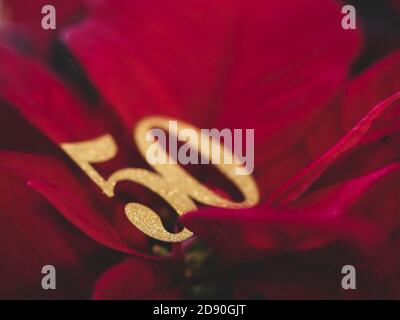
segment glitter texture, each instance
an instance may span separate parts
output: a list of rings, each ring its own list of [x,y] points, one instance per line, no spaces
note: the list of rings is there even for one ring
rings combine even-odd
[[[259,193],[255,182],[251,175],[235,175],[235,169],[241,166],[235,160],[233,164],[214,164],[240,191],[245,199],[241,202],[235,202],[224,198],[207,188],[189,174],[178,164],[151,164],[156,173],[144,169],[134,168],[125,168],[114,172],[106,181],[91,164],[108,161],[116,156],[117,146],[112,136],[107,134],[92,140],[74,143],[62,143],[61,147],[76,163],[101,189],[109,197],[113,197],[116,184],[121,181],[131,181],[146,187],[164,199],[180,215],[197,209],[194,200],[206,205],[218,207],[235,209],[251,207],[259,202]],[[192,232],[185,228],[178,233],[169,233],[164,227],[158,215],[151,209],[139,203],[130,203],[125,206],[125,213],[130,222],[149,237],[167,242],[180,242],[192,236]],[[155,127],[167,130],[170,119],[161,117],[148,117],[139,122],[134,131],[134,139],[143,157],[146,158],[146,152],[149,142],[145,139],[147,131]],[[208,139],[208,137],[202,136],[200,130],[185,122],[180,121],[177,130],[188,128],[194,129],[198,132],[200,139]],[[212,150],[196,150],[201,152],[202,156],[210,158]],[[223,145],[217,144],[222,152],[226,151]],[[210,144],[214,149],[216,144]]]

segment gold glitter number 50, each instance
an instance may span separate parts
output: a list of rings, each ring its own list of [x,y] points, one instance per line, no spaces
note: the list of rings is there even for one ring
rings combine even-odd
[[[170,204],[173,209],[180,215],[197,209],[194,200],[206,205],[228,208],[242,208],[254,206],[259,200],[258,189],[251,175],[235,175],[236,164],[216,164],[217,168],[229,179],[233,182],[243,195],[244,199],[242,202],[234,202],[221,197],[201,184],[177,164],[153,164],[156,173],[141,168],[126,168],[116,171],[106,180],[95,169],[91,164],[104,162],[113,159],[117,152],[117,146],[111,135],[107,134],[93,140],[74,143],[62,143],[61,147],[77,164],[101,189],[109,197],[113,197],[116,184],[121,181],[126,180],[141,184],[157,194]],[[133,225],[150,237],[167,242],[180,242],[191,236],[192,232],[185,228],[178,233],[171,233],[165,230],[159,217],[153,210],[139,203],[128,203],[125,207],[125,214]],[[142,155],[145,157],[146,150],[149,142],[145,139],[147,130],[156,127],[168,130],[169,118],[155,117],[149,117],[139,122],[134,132],[134,138]],[[180,122],[178,131],[184,128],[191,128],[198,132],[201,139],[209,138],[201,135],[200,130],[187,123]],[[209,150],[199,150],[203,156],[210,157]],[[222,145],[218,144],[222,151],[226,151]]]

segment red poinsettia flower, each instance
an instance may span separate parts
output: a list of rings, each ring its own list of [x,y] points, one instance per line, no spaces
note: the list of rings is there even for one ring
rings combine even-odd
[[[399,130],[400,52],[395,52],[357,76],[351,76],[351,67],[360,52],[361,40],[359,30],[342,30],[340,5],[332,1],[298,0],[294,6],[292,1],[237,0],[211,1],[114,1],[110,0],[55,2],[59,23],[56,31],[39,30],[43,1],[30,1],[31,10],[24,10],[25,1],[5,1],[7,17],[16,21],[3,23],[0,47],[0,181],[2,193],[0,200],[0,223],[2,267],[0,296],[5,297],[32,298],[77,298],[92,297],[98,299],[177,298],[208,294],[241,298],[341,298],[400,297],[400,284],[396,276],[400,254],[398,203],[399,165]],[[261,204],[254,209],[236,210],[205,208],[186,214],[180,219],[207,247],[190,240],[174,246],[171,252],[153,256],[154,242],[132,226],[123,213],[124,203],[134,200],[151,206],[157,213],[167,209],[165,204],[142,187],[128,182],[118,185],[116,197],[109,199],[59,148],[60,143],[88,140],[110,132],[119,146],[116,158],[95,168],[105,177],[123,167],[144,167],[145,163],[131,139],[132,129],[144,116],[161,115],[188,121],[201,128],[255,128],[255,176],[262,198]],[[353,264],[359,272],[358,291],[345,291],[340,287],[341,267]],[[48,264],[57,267],[57,291],[45,291],[40,287],[41,267]],[[214,175],[197,172],[196,176],[207,185],[222,185]]]

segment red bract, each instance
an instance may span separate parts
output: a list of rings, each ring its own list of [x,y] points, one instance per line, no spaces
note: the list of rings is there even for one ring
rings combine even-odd
[[[144,162],[131,142],[132,127],[144,116],[163,115],[188,121],[201,128],[255,128],[255,176],[263,199],[259,207],[243,210],[202,209],[184,215],[180,221],[213,250],[217,263],[207,281],[219,283],[220,273],[225,276],[235,297],[294,298],[348,298],[399,297],[399,284],[394,275],[400,270],[395,257],[400,257],[396,235],[399,231],[398,203],[399,165],[399,144],[400,52],[393,53],[356,77],[349,75],[361,45],[359,30],[342,30],[340,7],[332,1],[298,0],[295,7],[292,1],[190,0],[113,1],[107,0],[60,2],[58,30],[54,33],[37,29],[40,1],[30,1],[31,11],[24,10],[21,2],[5,1],[14,14],[15,21],[24,25],[19,36],[26,37],[34,31],[33,41],[41,54],[35,57],[10,44],[0,43],[0,179],[2,194],[0,205],[2,240],[0,255],[6,257],[0,297],[42,297],[43,291],[37,284],[42,264],[55,264],[64,276],[65,285],[58,285],[58,297],[92,297],[96,299],[179,298],[185,295],[181,261],[186,252],[186,243],[174,247],[173,254],[163,258],[153,256],[149,250],[153,242],[132,226],[122,212],[127,200],[150,204],[156,212],[165,209],[163,202],[135,184],[121,185],[115,198],[109,199],[59,150],[59,143],[80,141],[111,132],[119,147],[118,157],[98,167],[104,177],[123,167],[142,167]],[[360,286],[356,293],[343,291],[340,286],[340,270],[345,263],[359,266]],[[68,74],[53,71],[51,47],[62,48],[74,67],[75,83]],[[200,173],[201,182],[214,186],[213,176]],[[12,32],[16,25],[8,25],[4,33]],[[78,21],[72,17],[78,12],[84,12]],[[87,99],[89,90],[93,99]]]
[[[44,16],[42,13],[42,8],[46,5],[53,5],[56,9],[57,14],[56,17],[57,27],[59,28],[64,27],[79,20],[85,15],[86,5],[83,0],[71,0],[67,1],[59,0],[49,2],[45,0],[23,1],[25,0],[2,0],[5,13],[5,19],[18,23],[11,27],[9,32],[17,35],[19,30],[26,32],[29,38],[24,39],[32,48],[35,53],[48,56],[50,50],[51,50],[53,41],[55,40],[58,34],[58,30],[48,30],[44,31],[42,28],[42,20]]]

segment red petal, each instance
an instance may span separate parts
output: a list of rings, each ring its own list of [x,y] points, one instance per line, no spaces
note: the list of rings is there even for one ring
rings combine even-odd
[[[381,274],[379,268],[383,263],[387,265],[387,261],[376,261],[361,254],[353,249],[343,246],[338,246],[306,253],[296,254],[291,253],[272,258],[254,267],[242,276],[236,283],[236,299],[243,299],[259,298],[268,299],[331,299],[391,299],[396,298],[396,286],[392,281],[391,277],[396,277],[396,273],[392,271],[388,274]],[[340,272],[345,265],[353,265],[356,270],[356,290],[344,290],[341,285],[342,278],[346,276]]]
[[[400,90],[400,51],[389,56],[373,66],[351,81],[344,90],[342,94],[325,106],[322,114],[314,120],[311,126],[303,135],[299,134],[299,141],[285,151],[283,155],[269,162],[263,162],[257,158],[261,151],[256,152],[256,174],[259,185],[265,194],[269,194],[272,188],[280,185],[296,175],[314,160],[319,157],[330,148],[344,135],[376,104]],[[361,175],[374,170],[393,161],[398,155],[396,141],[387,140],[364,147],[352,159],[348,159],[345,164],[341,163],[336,171],[332,172],[329,176],[344,178],[344,172],[348,178]],[[393,126],[397,118],[395,112],[389,112],[392,110],[396,111],[396,108],[392,108],[381,117],[381,122],[385,121]],[[270,149],[263,149],[262,153],[270,153]],[[365,168],[367,164],[373,161],[370,168]],[[369,157],[372,153],[376,157]],[[257,145],[256,150],[261,148]],[[343,171],[338,172],[342,167]],[[351,165],[352,169],[348,170]]]
[[[45,67],[32,59],[21,56],[5,48],[0,45],[0,59],[2,63],[0,67],[0,97],[18,109],[23,116],[55,143],[81,140],[96,137],[104,133],[107,126],[96,114],[90,107],[84,104],[69,91],[61,81],[47,71]]]
[[[400,71],[400,52],[389,56],[364,72],[349,83],[340,99],[333,100],[298,143],[288,150],[285,157],[279,158],[271,164],[259,166],[257,172],[259,184],[262,189],[269,181],[275,186],[275,181],[286,181],[295,175],[313,160],[320,156],[330,148],[355,125],[357,121],[367,114],[371,107],[397,92],[400,87],[400,79],[398,75]],[[340,181],[365,174],[394,161],[398,155],[397,141],[387,136],[384,140],[373,141],[369,144],[357,144],[350,152],[351,156],[347,154],[341,161],[337,161],[329,168],[315,188],[331,184]],[[391,108],[382,114],[379,120],[380,126],[374,125],[380,132],[385,126],[388,133],[392,132],[397,120],[396,112],[398,112],[398,108]],[[369,131],[376,134],[377,130]]]
[[[400,170],[397,162],[361,177],[310,192],[287,206],[300,212],[304,209],[314,211],[315,216],[320,216],[339,217],[343,215],[354,217],[372,224],[385,232],[386,235],[390,235],[394,230],[400,226],[400,217],[398,214],[400,203],[397,196],[396,191],[400,182]],[[326,205],[330,205],[330,209],[326,211],[322,210]]]
[[[376,120],[380,118],[385,111],[400,98],[400,92],[377,104],[361,121],[333,147],[324,154],[297,176],[276,191],[271,197],[270,202],[276,205],[284,205],[296,199],[308,189],[321,175],[330,166],[341,156],[359,144],[360,142],[366,135]]]
[[[144,251],[146,244],[146,237],[140,232],[133,227],[131,227],[129,242],[120,236],[116,227],[109,221],[111,214],[103,211],[101,208],[93,203],[93,195],[90,194],[83,184],[74,178],[72,172],[61,162],[52,158],[34,155],[0,152],[0,166],[8,168],[19,174],[27,181],[29,181],[29,185],[44,195],[66,218],[83,232],[95,240],[111,248],[128,253],[141,256],[148,256],[138,252],[131,248],[131,246],[138,248],[138,250]]]
[[[0,102],[0,150],[13,150],[43,153],[49,153],[54,152],[55,146],[51,144],[49,140],[37,130],[26,120],[21,116],[15,108],[7,104]],[[13,135],[11,133],[19,133]]]
[[[348,75],[350,66],[357,55],[360,41],[358,32],[348,32],[340,28],[340,8],[328,1],[319,2],[317,7],[312,1],[297,1],[295,6],[289,1],[263,1],[266,7],[261,9],[256,6],[248,6],[242,10],[248,18],[238,28],[240,35],[234,44],[234,59],[224,92],[223,106],[218,125],[234,128],[255,128],[256,150],[256,167],[258,171],[265,170],[266,179],[262,181],[264,194],[268,194],[278,186],[306,165],[311,159],[300,149],[288,149],[300,140],[305,130],[311,126],[338,91]],[[288,158],[296,156],[296,164]]]
[[[225,58],[232,27],[232,17],[236,9],[229,1],[171,1],[125,1],[117,4],[113,1],[103,1],[103,7],[97,8],[88,20],[64,33],[64,40],[79,60],[98,89],[118,111],[130,126],[142,115],[165,113],[172,115],[180,115],[197,123],[208,118],[204,110],[215,107],[214,97],[224,66],[223,58]]]
[[[48,1],[46,0],[32,0],[28,1],[22,0],[3,0],[5,13],[5,18],[20,24],[27,28],[35,45],[43,54],[47,54],[50,48],[52,42],[61,28],[77,20],[84,12],[85,4],[84,6],[85,0],[67,0],[69,1],[59,0]],[[42,8],[46,5],[53,5],[56,9],[56,16],[57,30],[44,30],[41,23],[45,14],[42,14]]]
[[[126,147],[132,140],[131,136],[132,128],[121,127],[121,123],[102,101],[94,105],[87,105],[66,87],[68,86],[46,69],[44,65],[33,59],[18,54],[0,45],[0,59],[4,62],[0,67],[0,99],[4,100],[11,106],[17,109],[21,116],[39,130],[58,147],[60,143],[73,142],[96,138],[107,133],[111,134],[115,139],[118,145],[123,145],[125,148],[119,148],[116,158],[103,165],[111,170],[122,167],[130,166],[133,160],[139,157]],[[30,128],[23,128],[24,132],[18,130],[18,137],[11,135],[19,128],[15,127],[1,137],[5,144],[13,146],[15,140],[29,138],[24,136],[26,129],[28,133]],[[4,117],[0,122],[4,126],[10,126],[9,119]],[[32,148],[28,147],[25,151]],[[38,153],[39,149],[34,151]]]
[[[334,144],[337,140],[351,129],[363,117],[370,111],[371,107],[375,105],[399,91],[400,87],[400,78],[398,75],[400,71],[400,50],[377,63],[349,82],[343,93],[340,101],[338,100],[328,108],[308,132],[304,147],[310,152],[311,157],[319,156]],[[386,119],[394,118],[392,113],[388,112],[384,114]]]
[[[36,299],[85,298],[89,296],[90,290],[98,273],[108,266],[107,260],[111,257],[110,252],[79,232],[64,219],[39,195],[31,189],[20,179],[0,167],[0,187],[2,191],[0,199],[0,254],[1,258],[0,287],[0,298],[5,299]],[[57,290],[42,290],[41,281],[44,276],[41,272],[43,265],[54,265],[56,268]],[[87,259],[88,255],[98,260],[95,267]]]
[[[384,166],[396,160],[400,154],[398,148],[399,108],[391,107],[380,116],[375,123],[364,137],[362,141],[346,153],[331,165],[323,175],[317,181],[313,188],[317,188],[365,174]],[[383,60],[352,81],[346,90],[337,120],[332,125],[337,127],[339,132],[346,132],[367,112],[369,107],[390,96],[400,89],[400,78],[398,74],[400,71],[400,51]],[[315,147],[318,142],[320,136],[325,134],[326,128],[323,132],[315,129],[309,140]],[[319,150],[310,146],[310,150]],[[320,124],[327,125],[328,121]]]
[[[101,276],[96,285],[93,294],[93,299],[104,300],[109,300],[113,299],[117,300],[140,299],[182,299],[182,294],[179,288],[174,284],[174,280],[168,272],[167,266],[159,262],[153,262],[135,258],[128,258],[121,263],[111,268]]]
[[[370,110],[371,106],[378,104],[381,101],[400,91],[400,78],[399,74],[400,70],[400,49],[398,51],[388,56],[384,59],[377,63],[353,80],[346,89],[343,99],[343,103],[340,107],[341,111],[341,127],[344,132],[349,130]],[[390,115],[386,115],[386,118],[390,118]]]
[[[120,113],[126,122],[131,125],[141,116],[153,113],[166,113],[173,116],[177,114],[199,125],[203,123],[210,125],[209,112],[221,107],[224,120],[223,125],[238,125],[234,120],[243,120],[243,113],[250,107],[257,108],[277,99],[282,94],[290,90],[295,97],[318,90],[321,95],[308,95],[311,99],[303,103],[309,105],[308,112],[332,95],[338,84],[344,79],[350,62],[358,46],[358,39],[354,32],[342,32],[340,28],[340,11],[327,0],[316,6],[309,0],[298,1],[294,7],[290,1],[255,1],[250,4],[244,1],[171,1],[127,1],[117,4],[111,1],[103,1],[103,6],[94,11],[89,19],[82,24],[72,28],[64,34],[64,40],[78,58],[99,90]],[[265,125],[266,120],[272,126],[278,119],[269,120],[269,115],[258,122]],[[256,115],[243,124],[253,127],[255,120],[261,115]],[[299,71],[303,74],[304,82],[298,83]],[[321,69],[329,69],[320,76]],[[272,78],[265,80],[266,75]],[[272,105],[268,109],[277,107]]]
[[[399,202],[392,198],[391,190],[396,190],[398,185],[393,183],[398,177],[399,171],[398,166],[392,165],[367,176],[311,194],[285,209],[273,209],[269,208],[259,209],[235,210],[206,209],[186,214],[182,218],[183,223],[199,237],[209,244],[216,252],[218,257],[227,261],[240,261],[260,259],[273,253],[291,250],[307,250],[319,247],[336,239],[344,239],[353,243],[366,251],[372,250],[383,240],[378,231],[372,231],[380,226],[388,230],[398,227],[400,223],[396,214]],[[373,199],[382,202],[389,201],[392,205],[383,211],[373,208],[368,209],[363,206]]]

